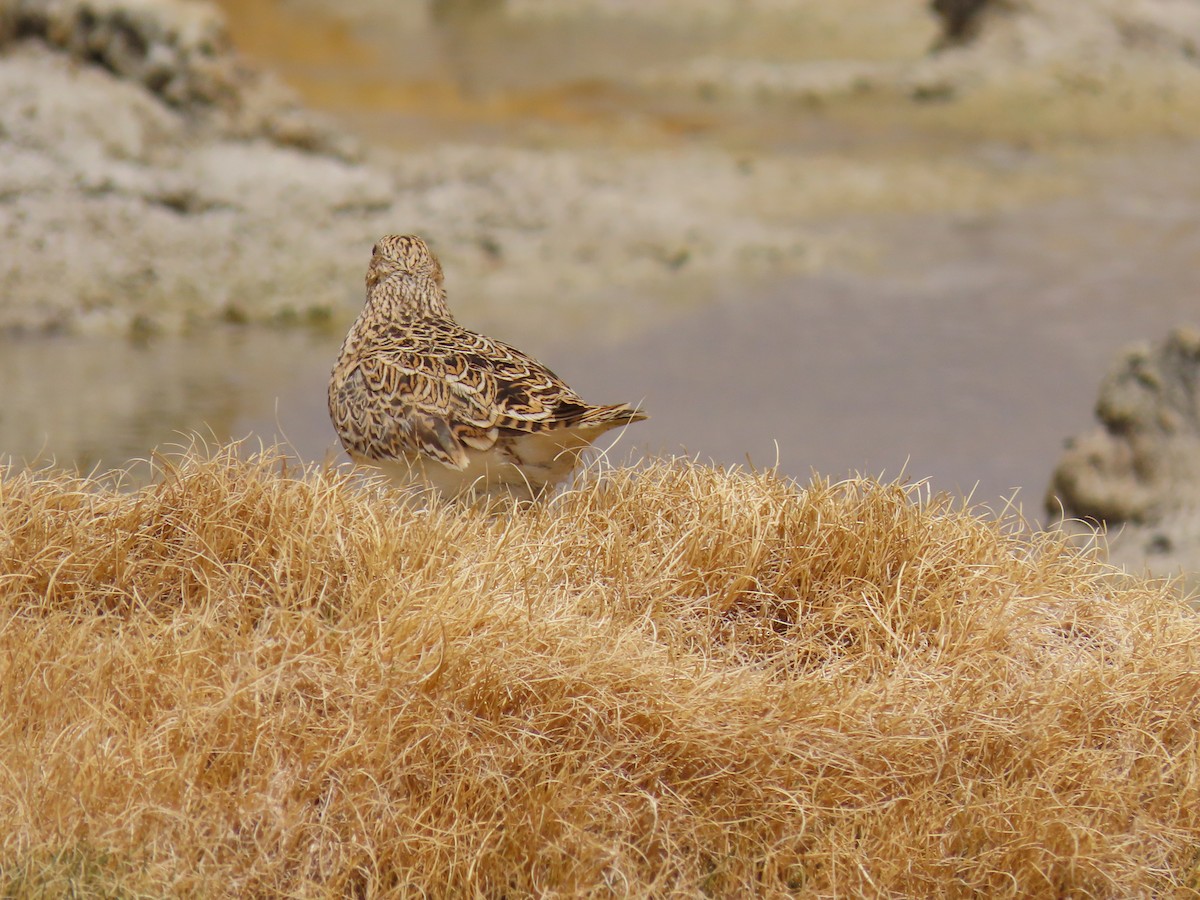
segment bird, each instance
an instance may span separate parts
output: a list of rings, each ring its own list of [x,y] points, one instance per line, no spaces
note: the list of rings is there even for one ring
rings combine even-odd
[[[605,432],[649,417],[630,404],[590,405],[540,361],[502,342],[461,326],[448,309],[442,265],[421,236],[392,234],[375,243],[366,275],[366,301],[343,341],[328,387],[329,414],[342,446],[356,465],[374,467],[398,485],[417,484],[447,497],[507,495],[518,501],[535,501],[566,479],[577,466],[584,451]]]

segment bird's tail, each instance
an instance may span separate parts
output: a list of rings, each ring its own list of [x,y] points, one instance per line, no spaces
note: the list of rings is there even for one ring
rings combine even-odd
[[[639,409],[626,404],[617,404],[604,406],[592,407],[586,412],[573,424],[578,427],[597,427],[606,430],[636,422],[646,420],[649,416]]]

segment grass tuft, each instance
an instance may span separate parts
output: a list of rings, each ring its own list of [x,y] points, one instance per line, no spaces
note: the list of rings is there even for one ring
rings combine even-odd
[[[773,474],[724,471],[678,461],[608,471],[543,505],[502,514],[455,504],[426,508],[331,469],[290,469],[273,450],[244,459],[236,445],[161,461],[152,486],[122,494],[105,481],[46,471],[9,471],[0,482],[0,894],[20,896],[376,896],[387,892],[486,895],[1011,895],[1172,896],[1195,892],[1200,875],[1200,622],[1170,585],[1127,578],[1048,535],[1031,535],[904,487],[862,479],[800,487]]]

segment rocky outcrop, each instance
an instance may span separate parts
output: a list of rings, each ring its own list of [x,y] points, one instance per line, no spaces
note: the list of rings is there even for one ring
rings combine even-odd
[[[930,9],[938,16],[943,30],[932,58],[912,69],[912,83],[927,90],[939,78],[947,91],[1038,72],[1056,78],[1088,78],[1093,91],[1110,79],[1127,77],[1129,67],[1149,66],[1158,70],[1180,67],[1185,71],[1195,66],[1200,52],[1200,6],[1188,0],[931,0]]]
[[[232,50],[219,12],[209,4],[175,0],[9,0],[0,16],[0,224],[6,263],[0,271],[0,330],[140,331],[179,330],[192,322],[216,318],[263,320],[327,313],[341,298],[340,280],[350,274],[380,226],[348,219],[356,213],[389,208],[392,185],[389,176],[357,160],[357,147],[330,125],[304,110],[278,82],[249,66]]]
[[[855,240],[805,221],[811,211],[881,209],[916,195],[935,206],[957,186],[931,191],[928,163],[854,163],[829,155],[732,153],[702,141],[652,149],[606,145],[524,148],[436,143],[400,156],[360,146],[339,127],[306,110],[277,80],[244,61],[233,48],[220,12],[207,0],[0,0],[0,227],[6,264],[0,268],[0,331],[175,331],[216,319],[258,322],[348,315],[360,301],[363,263],[374,239],[389,231],[416,231],[436,243],[465,316],[486,305],[493,321],[562,303],[575,318],[606,325],[648,315],[636,291],[654,284],[689,295],[717,279],[810,270],[858,251]],[[1162,58],[1187,59],[1189,4],[1150,0],[1118,8],[1102,0],[1055,6],[1057,0],[1007,0],[979,6],[977,38],[965,24],[956,46],[915,64],[829,60],[793,68],[774,61],[697,59],[686,84],[714,84],[736,96],[825,98],[887,87],[926,97],[950,96],[982,70],[979,60],[1008,59],[1009,71],[1036,52],[1058,14],[1099,17],[1109,47],[1175,49]],[[708,8],[711,16],[729,15],[728,4],[678,0],[665,5],[627,4],[640,15],[670,18],[670,10]],[[504,3],[503,15],[576,14],[575,3]],[[379,15],[437,17],[424,6],[358,1]],[[789,0],[751,0],[754,14],[787,14]],[[1058,27],[1074,47],[1088,30]],[[434,8],[443,19],[457,15],[458,1]],[[1002,34],[1025,36],[993,53]],[[650,82],[672,84],[672,74],[660,72]]]
[[[1009,52],[1027,61],[1044,56],[1066,56],[1146,50],[1163,50],[1194,59],[1200,46],[1200,9],[1190,0],[932,0],[930,7],[942,24],[941,47],[1008,44]]]
[[[696,285],[719,274],[807,270],[819,263],[831,241],[816,239],[801,221],[765,217],[746,197],[778,196],[781,175],[772,167],[756,167],[723,151],[701,148],[648,153],[601,146],[585,150],[527,149],[436,143],[401,155],[359,146],[339,128],[305,110],[284,87],[235,53],[219,11],[206,0],[0,0],[0,228],[6,255],[0,271],[0,331],[176,332],[196,323],[223,319],[253,322],[347,316],[361,303],[362,272],[372,243],[383,233],[412,230],[430,238],[442,256],[462,314],[472,316],[485,304],[494,321],[561,303],[579,317],[609,324],[644,313],[635,288],[662,281],[689,279]],[[796,181],[805,166],[801,159],[783,177]]]
[[[644,79],[649,85],[694,91],[704,96],[819,104],[847,97],[879,95],[904,97],[921,101],[945,101],[984,87],[1003,87],[1026,93],[1061,94],[1064,86],[1094,93],[1111,87],[1129,90],[1131,73],[1137,72],[1136,87],[1145,79],[1151,95],[1166,84],[1173,90],[1196,90],[1200,75],[1200,6],[1190,0],[930,0],[928,7],[939,25],[926,54],[904,59],[873,60],[869,49],[862,59],[771,61],[717,54],[658,68]],[[787,9],[787,0],[772,5]]]
[[[1200,507],[1200,331],[1180,327],[1157,346],[1139,345],[1124,352],[1102,383],[1096,409],[1102,428],[1071,440],[1054,473],[1046,502],[1050,511],[1110,523],[1149,523],[1183,508]]]
[[[139,85],[171,108],[185,112],[203,124],[223,134],[248,138],[263,137],[280,144],[349,157],[357,155],[356,144],[307,111],[273,78],[245,62],[233,49],[222,15],[214,5],[194,0],[6,0],[0,0],[0,46],[10,47],[19,41],[38,41],[84,64],[94,65],[125,81]]]
[[[1122,353],[1102,383],[1095,414],[1103,427],[1071,440],[1055,471],[1045,501],[1052,517],[1065,516],[1062,525],[1066,530],[1091,540],[1091,526],[1104,525],[1109,558],[1115,564],[1165,577],[1182,577],[1185,590],[1200,591],[1200,330],[1179,327],[1160,344],[1135,346]]]

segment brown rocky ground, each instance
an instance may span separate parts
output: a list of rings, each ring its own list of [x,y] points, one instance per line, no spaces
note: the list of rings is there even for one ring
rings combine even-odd
[[[388,204],[386,176],[356,161],[355,143],[301,108],[275,80],[244,65],[231,48],[219,11],[205,3],[164,2],[10,2],[3,7],[3,54],[0,58],[0,181],[0,221],[8,262],[0,276],[0,330],[132,331],[142,329],[177,329],[192,321],[225,318],[260,319],[329,309],[337,263],[326,235],[311,227],[315,220],[344,218]]]
[[[530,303],[582,306],[599,290],[704,282],[730,273],[747,278],[814,269],[863,254],[862,242],[823,225],[829,213],[983,208],[1063,191],[1063,177],[1007,172],[924,151],[775,153],[713,141],[603,142],[605,123],[574,145],[443,142],[392,152],[364,146],[332,122],[306,110],[293,94],[234,50],[222,11],[205,0],[0,0],[0,228],[10,262],[0,274],[0,330],[99,332],[174,331],[208,320],[269,321],[345,315],[356,303],[365,249],[385,230],[422,230],[438,245],[465,298],[487,290],[489,314],[500,318]],[[655,6],[534,2],[491,4],[435,3],[394,12],[391,5],[358,0],[335,8],[347,21],[382,29],[441,28],[459,42],[460,56],[485,55],[477,24],[551,22],[585,29],[614,16],[653,20],[654,35],[685,27],[708,37],[713,53],[678,53],[609,73],[622,90],[766,111],[765,119],[789,120],[797,102],[818,105],[849,128],[883,128],[907,118],[934,131],[1038,142],[1062,133],[1174,132],[1200,120],[1200,76],[1192,58],[1198,25],[1191,4],[1146,0],[1135,8],[1109,3],[1027,2],[989,6],[974,39],[926,52],[937,36],[933,20],[912,4],[851,2],[833,13],[818,3],[756,0],[733,21],[723,5],[690,0]],[[646,315],[644,302],[582,312],[596,322]],[[787,45],[806,36],[800,55],[833,54],[840,59],[786,60]],[[332,9],[313,0],[288,0],[298,11]],[[714,42],[735,27],[738,39]]]
[[[379,233],[417,229],[431,236],[466,288],[486,278],[494,309],[525,301],[532,275],[547,298],[604,284],[639,285],[673,277],[683,265],[697,281],[722,270],[806,269],[820,262],[823,244],[798,223],[781,223],[757,213],[746,200],[768,193],[772,170],[753,174],[729,154],[707,151],[628,153],[603,149],[562,150],[442,145],[399,156],[365,147],[306,109],[276,79],[254,68],[232,48],[221,12],[203,0],[66,0],[49,4],[9,0],[0,6],[0,160],[0,225],[11,262],[0,276],[0,330],[82,332],[176,331],[206,320],[263,321],[320,317],[350,309],[358,296],[366,251]]]

